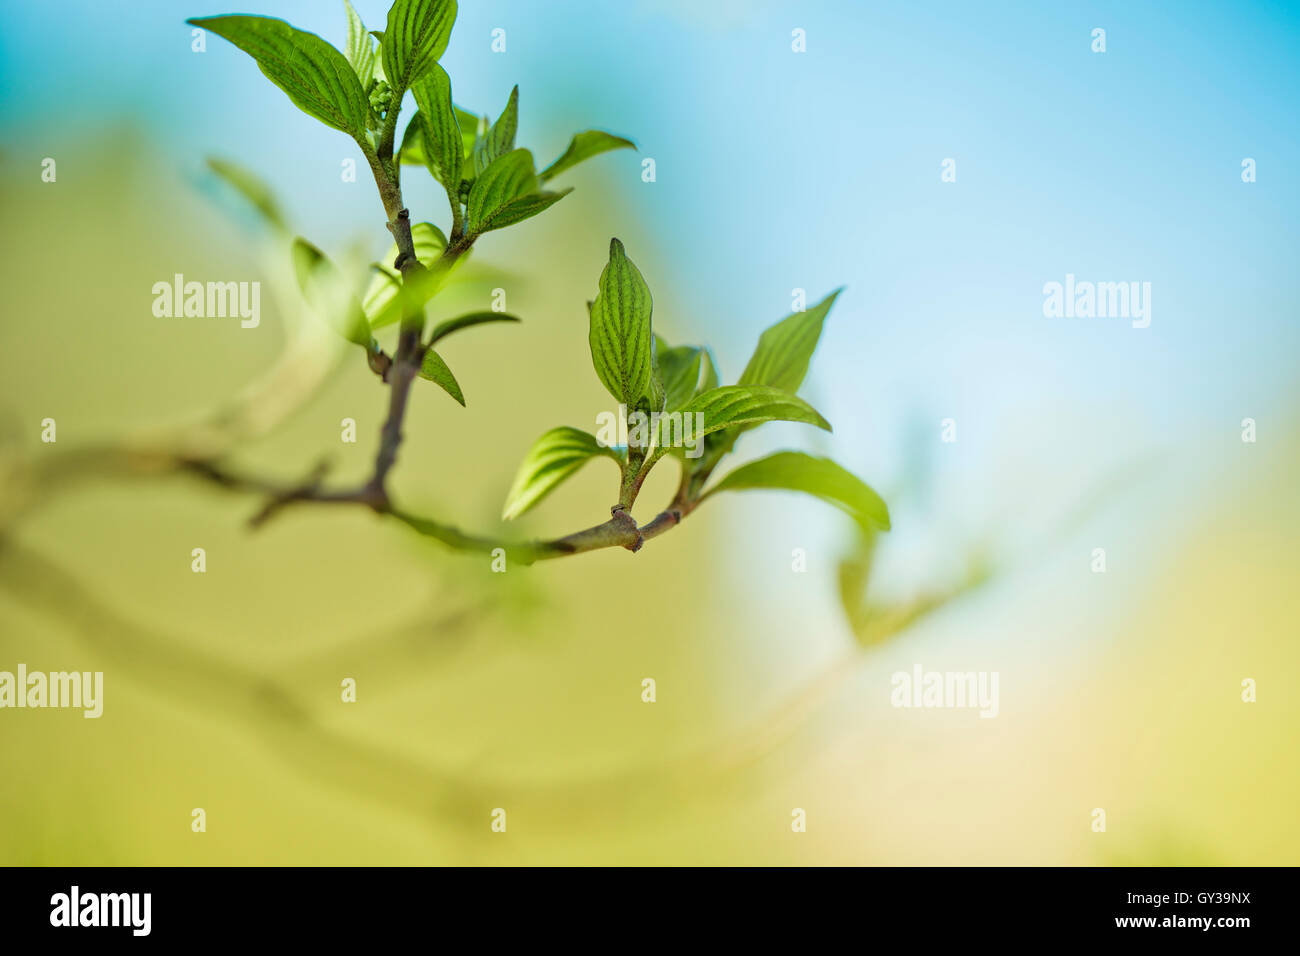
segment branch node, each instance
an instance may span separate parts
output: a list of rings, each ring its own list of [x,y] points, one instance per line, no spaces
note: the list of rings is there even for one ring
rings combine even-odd
[[[284,507],[293,502],[308,500],[317,497],[321,485],[329,470],[330,464],[327,459],[318,463],[302,484],[275,495],[267,502],[261,510],[250,519],[249,523],[252,528],[259,528]]]

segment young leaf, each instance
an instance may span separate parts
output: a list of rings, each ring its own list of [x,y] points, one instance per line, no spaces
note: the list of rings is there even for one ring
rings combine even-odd
[[[430,347],[425,353],[420,373],[420,377],[433,381],[440,386],[460,404],[465,407],[465,401],[462,390],[445,361]]]
[[[398,321],[401,316],[401,305],[399,301],[401,286],[400,274],[391,266],[400,252],[394,243],[387,252],[384,264],[375,266],[375,274],[363,297],[363,307],[371,328],[380,328]],[[418,261],[429,269],[440,256],[446,245],[446,237],[436,225],[429,223],[416,223],[411,227],[413,243]]]
[[[370,110],[368,99],[354,70],[342,54],[318,36],[295,28],[283,20],[260,16],[232,15],[189,19],[188,23],[223,37],[254,58],[264,74],[283,90],[298,107],[326,124],[349,134],[360,141],[365,139]]]
[[[557,192],[543,191],[521,196],[498,208],[475,226],[472,232],[476,235],[489,231],[514,225],[541,213],[572,192],[572,187]]]
[[[867,591],[871,578],[878,535],[876,530],[862,528],[848,553],[838,563],[838,582],[841,605],[855,635],[863,634],[873,611],[866,599]]]
[[[441,255],[447,244],[447,238],[440,228],[433,223],[421,222],[412,225],[411,230],[414,250],[416,254],[416,258],[427,266]],[[395,243],[391,247],[386,261],[395,262],[399,253],[398,248]]]
[[[700,348],[689,346],[681,346],[670,348],[665,345],[659,348],[657,354],[658,366],[666,397],[664,408],[668,411],[677,410],[694,396],[699,379],[703,353]]]
[[[800,398],[782,390],[768,386],[752,385],[736,385],[721,387],[695,397],[680,409],[681,416],[703,413],[702,427],[693,433],[698,437],[741,425],[754,425],[769,421],[790,421],[811,424],[828,431],[832,428],[819,413]],[[670,451],[671,420],[662,417],[655,456],[660,457]]]
[[[616,401],[633,408],[650,387],[652,374],[651,293],[640,272],[626,256],[622,242],[612,238],[608,263],[602,272],[598,284],[599,292],[589,307],[590,322],[589,341],[594,367],[601,381]]]
[[[481,175],[498,157],[510,152],[514,147],[517,125],[518,97],[517,84],[512,90],[505,108],[500,116],[484,135],[477,138],[473,148],[474,175]]]
[[[483,311],[464,315],[441,322],[433,329],[430,339],[431,345],[456,331],[482,324],[497,322],[521,322],[518,317],[505,313]]]
[[[491,166],[475,179],[467,205],[467,214],[471,224],[485,220],[493,211],[520,197],[537,192],[539,186],[531,153],[525,149],[517,149],[499,157]]]
[[[348,26],[347,40],[344,52],[364,88],[374,79],[375,67],[378,60],[378,51],[372,38],[366,30],[363,22],[352,5],[351,0],[344,0]]]
[[[457,0],[395,0],[389,11],[387,26],[382,39],[382,65],[389,84],[400,94],[421,79],[439,59],[446,48],[457,13]]]
[[[423,131],[424,119],[418,112],[409,122],[403,137],[399,152],[400,164],[409,165],[428,166],[428,158]]]
[[[716,389],[719,385],[719,375],[715,358],[708,347],[703,347],[703,363],[704,372],[702,380],[696,395]]]
[[[603,455],[621,463],[621,458],[613,449],[602,445],[590,433],[571,427],[563,426],[546,431],[533,445],[523,460],[507,497],[502,518],[509,520],[519,516],[533,507],[591,458]]]
[[[296,277],[300,288],[309,305],[337,331],[351,342],[369,348],[371,341],[370,328],[361,305],[348,288],[346,281],[335,265],[315,246],[300,236],[292,243],[291,254]]]
[[[412,91],[419,110],[416,119],[420,122],[426,163],[430,172],[444,187],[455,202],[460,182],[463,157],[463,141],[452,102],[450,77],[436,62],[424,77],[412,86]]]
[[[831,460],[796,452],[780,452],[742,466],[728,474],[703,497],[726,490],[759,489],[781,489],[805,492],[834,505],[849,514],[865,530],[890,530],[890,520],[887,506],[876,492],[850,472]]]
[[[422,273],[412,282],[404,281],[401,274],[378,264],[372,264],[374,276],[367,290],[363,305],[365,313],[372,329],[379,329],[400,321],[404,311],[422,308],[439,290],[446,276],[435,274],[432,270]]]
[[[265,221],[277,231],[287,231],[286,224],[270,189],[261,179],[242,167],[230,162],[214,157],[208,157],[206,163],[209,169],[236,190],[255,207]]]
[[[637,149],[635,143],[630,140],[597,130],[588,130],[574,135],[565,153],[539,174],[539,178],[544,182],[590,158],[608,151],[623,148]]]
[[[417,260],[427,267],[440,257],[447,244],[446,235],[433,223],[421,222],[411,225],[412,240]],[[383,259],[384,268],[396,275],[394,265],[401,251],[393,242]]]
[[[658,351],[661,346],[666,352],[667,348],[666,342],[652,332],[651,339],[651,372],[649,388],[646,393],[637,404],[638,410],[649,413],[660,412],[665,410],[667,394],[658,359]]]
[[[373,277],[363,297],[363,310],[372,329],[382,328],[400,320],[400,307],[397,302],[401,289],[400,275],[387,266],[377,263],[372,263]]]
[[[497,158],[474,182],[470,190],[467,203],[467,233],[472,236],[511,225],[537,214],[556,202],[571,190],[556,193],[539,191],[531,153],[525,149],[517,149]]]
[[[476,115],[457,106],[453,107],[462,136],[463,150],[463,157],[468,160],[471,156],[479,127],[479,119]]]
[[[811,357],[817,345],[826,316],[841,290],[836,290],[812,308],[804,312],[794,313],[770,327],[762,333],[755,351],[737,384],[769,385],[793,393],[797,391],[807,372]]]

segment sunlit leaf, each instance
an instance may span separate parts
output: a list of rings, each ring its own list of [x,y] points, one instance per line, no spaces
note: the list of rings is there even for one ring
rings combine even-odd
[[[459,385],[447,364],[433,349],[429,348],[425,353],[419,376],[434,382],[439,385],[461,405],[466,405],[463,393]]]
[[[544,182],[592,157],[608,151],[623,148],[637,149],[635,143],[630,140],[597,130],[588,130],[574,135],[565,153],[539,174],[539,178]]]
[[[517,149],[497,158],[474,182],[467,200],[467,233],[472,236],[511,225],[538,214],[559,200],[571,190],[556,193],[540,191],[531,153],[525,149]]]
[[[755,425],[770,421],[789,421],[810,424],[830,432],[831,426],[818,412],[800,398],[782,390],[768,386],[736,385],[721,387],[695,397],[679,409],[682,417],[699,413],[703,416],[701,426],[697,431],[692,425],[692,433],[696,438],[736,426]],[[661,456],[671,449],[670,419],[661,420],[656,457]]]
[[[387,25],[381,41],[383,69],[389,84],[400,93],[419,81],[439,59],[446,48],[457,13],[457,0],[395,0],[389,11]]]
[[[293,242],[291,252],[295,274],[300,288],[309,306],[334,329],[353,343],[369,348],[372,339],[368,322],[361,304],[352,293],[345,279],[331,260],[315,246],[299,236]]]
[[[373,39],[366,29],[362,20],[354,8],[350,0],[344,0],[348,26],[347,40],[344,52],[347,59],[352,66],[364,88],[375,79],[375,68],[378,61],[379,51]]]
[[[843,510],[865,529],[890,530],[890,519],[886,504],[872,488],[832,460],[786,450],[741,466],[724,477],[706,495],[729,490],[762,489],[799,491],[815,496]]]
[[[700,376],[703,353],[700,348],[691,346],[678,346],[676,347],[660,347],[657,354],[658,365],[665,394],[665,410],[672,411],[678,409],[695,395]]]
[[[770,327],[762,333],[755,351],[737,384],[767,385],[796,393],[806,375],[812,355],[818,343],[826,316],[841,290],[837,290],[807,311],[794,313]]]
[[[521,322],[518,317],[505,313],[484,311],[467,314],[441,322],[433,329],[430,339],[430,344],[434,344],[443,338],[459,330],[483,324],[498,322]]]
[[[505,108],[495,123],[481,136],[477,138],[473,148],[473,165],[475,176],[481,175],[497,158],[510,152],[514,147],[518,117],[518,85],[512,89]]]
[[[283,90],[299,108],[330,126],[348,133],[358,140],[365,139],[370,110],[368,99],[352,66],[340,52],[318,36],[295,28],[283,20],[262,16],[231,15],[191,19],[186,22],[223,37],[254,58],[264,74]]]
[[[522,462],[506,499],[502,517],[508,520],[517,517],[536,505],[557,486],[573,474],[587,461],[594,457],[603,456],[622,461],[617,452],[601,444],[590,433],[571,427],[563,426],[546,431],[532,446]]]
[[[709,348],[705,346],[702,358],[703,374],[701,383],[696,393],[697,395],[715,389],[719,386],[719,374],[715,358]]]
[[[475,114],[465,110],[458,106],[453,106],[459,128],[461,131],[463,147],[463,157],[468,160],[472,155],[473,148],[479,128],[479,117]]]
[[[435,63],[424,77],[411,88],[419,110],[415,122],[419,120],[425,161],[430,173],[454,197],[459,188],[463,158],[463,142],[451,98],[451,80],[441,66]]]
[[[400,275],[393,265],[400,252],[395,242],[389,249],[383,264],[376,265],[372,279],[363,297],[363,308],[371,328],[379,328],[398,322],[401,317],[401,304],[398,298],[402,283]],[[428,269],[440,258],[446,246],[446,237],[436,225],[422,222],[412,225],[411,230],[417,260]]]
[[[399,149],[400,161],[403,165],[410,165],[427,166],[428,162],[423,130],[424,120],[422,116],[417,113],[408,123]]]
[[[617,239],[611,239],[609,260],[599,279],[599,291],[589,310],[590,319],[589,342],[594,367],[601,381],[616,401],[633,408],[650,387],[652,374],[652,300],[650,291],[638,269],[626,255],[622,243]]]

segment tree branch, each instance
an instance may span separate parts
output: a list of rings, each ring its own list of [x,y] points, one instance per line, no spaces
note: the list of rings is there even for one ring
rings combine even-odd
[[[215,459],[162,450],[151,453],[154,470],[172,470],[205,480],[228,490],[261,493],[269,499],[249,521],[256,528],[292,504],[307,502],[362,505],[377,513],[392,516],[416,532],[462,550],[490,553],[499,549],[524,563],[615,547],[637,552],[647,541],[675,527],[697,504],[686,472],[672,504],[641,529],[629,512],[649,468],[643,468],[644,458],[626,471],[620,500],[606,522],[559,538],[526,542],[509,542],[473,535],[434,519],[417,516],[396,508],[387,492],[387,478],[395,465],[403,437],[403,427],[413,382],[419,375],[428,346],[423,342],[425,287],[412,297],[405,295],[415,283],[437,283],[471,247],[475,237],[464,234],[457,201],[449,188],[455,221],[451,238],[439,259],[429,270],[416,257],[410,219],[392,163],[396,118],[395,108],[387,117],[377,145],[358,140],[373,173],[398,253],[393,267],[401,272],[401,292],[405,296],[397,348],[391,357],[380,348],[368,353],[368,365],[390,388],[388,413],[380,431],[380,444],[371,476],[359,487],[331,490],[323,488],[327,467],[322,461],[301,483],[286,485],[230,472]]]
[[[525,564],[597,550],[619,547],[636,553],[646,541],[676,527],[695,505],[677,500],[644,526],[639,526],[629,513],[616,507],[606,522],[554,539],[527,541],[510,541],[469,534],[452,525],[431,518],[418,516],[394,506],[386,495],[379,497],[370,481],[358,488],[328,491],[321,488],[324,469],[322,464],[302,484],[286,486],[232,472],[211,461],[182,460],[176,462],[177,470],[229,490],[267,494],[271,499],[249,522],[256,528],[284,508],[296,503],[345,504],[364,505],[379,514],[390,516],[423,536],[434,538],[458,550],[485,553],[501,550],[510,558]]]

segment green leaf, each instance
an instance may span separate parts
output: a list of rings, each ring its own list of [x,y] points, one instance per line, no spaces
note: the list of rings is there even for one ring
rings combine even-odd
[[[694,396],[699,381],[703,352],[700,348],[689,346],[681,346],[669,348],[665,345],[657,350],[658,366],[666,397],[664,408],[668,411],[677,410]]]
[[[417,260],[428,268],[440,258],[447,244],[446,235],[433,223],[421,222],[412,225],[411,230],[413,246]],[[383,259],[383,264],[377,268],[394,277],[398,275],[394,264],[401,253],[395,241],[389,248]]]
[[[886,504],[873,489],[834,461],[797,452],[786,451],[777,453],[744,465],[728,474],[704,496],[727,490],[760,489],[777,489],[799,491],[815,496],[845,511],[865,530],[890,530],[890,518]]]
[[[417,260],[428,268],[440,257],[447,244],[446,236],[434,223],[420,222],[412,225],[411,230],[413,245]],[[400,252],[396,243],[392,243],[383,259],[385,269],[396,275],[394,265]]]
[[[401,290],[401,282],[399,274],[389,268],[375,262],[372,266],[374,275],[363,297],[363,309],[371,328],[376,329],[392,324],[400,320],[401,312],[399,301]]]
[[[428,159],[423,132],[424,120],[418,112],[409,122],[404,133],[399,152],[400,163],[404,165],[411,165],[428,166]]]
[[[270,189],[260,178],[239,165],[214,157],[207,157],[206,164],[211,171],[239,192],[247,201],[253,205],[265,221],[275,229],[281,231],[287,230],[286,224]]]
[[[860,527],[860,531],[850,550],[841,560],[838,567],[838,581],[841,604],[851,627],[860,641],[872,614],[872,609],[865,598],[871,578],[878,535],[874,529]]]
[[[401,317],[401,305],[399,298],[402,285],[400,275],[392,266],[400,252],[395,242],[389,249],[384,264],[375,266],[374,275],[363,297],[363,308],[371,328],[380,328],[399,321]],[[417,259],[428,269],[439,259],[447,243],[446,237],[436,225],[422,222],[412,225],[412,237]],[[428,292],[430,298],[437,288],[430,288]]]
[[[609,260],[599,279],[597,296],[589,307],[590,322],[589,341],[594,367],[602,383],[617,401],[633,409],[651,385],[652,367],[651,293],[640,272],[626,255],[622,243],[615,238],[611,240]]]
[[[702,381],[696,395],[718,388],[719,384],[719,375],[715,358],[709,348],[705,347],[703,351],[703,363],[704,372]]]
[[[476,178],[467,203],[467,215],[471,228],[475,223],[485,221],[496,211],[511,201],[537,192],[539,188],[531,153],[525,149],[516,149],[500,157],[486,170]]]
[[[458,383],[446,363],[433,349],[429,347],[425,354],[420,373],[420,377],[430,380],[439,385],[461,405],[465,406],[465,399]]]
[[[513,322],[517,323],[521,321],[518,317],[505,313],[485,311],[471,313],[441,322],[432,330],[430,344],[434,344],[443,338],[459,330],[483,324],[497,322]]]
[[[382,81],[387,82],[387,79],[382,62],[382,48],[384,37],[384,31],[378,30],[370,30],[369,35],[375,39],[378,45],[375,54],[375,61],[373,69],[373,78],[377,81]]]
[[[505,520],[516,518],[538,504],[542,499],[593,457],[605,456],[621,463],[621,457],[612,449],[599,443],[590,433],[571,427],[563,426],[546,431],[532,446],[522,462],[506,499],[503,514]]]
[[[543,191],[522,196],[507,203],[498,209],[472,230],[474,235],[514,225],[539,214],[572,192],[572,187],[558,192]]]
[[[309,305],[337,331],[351,342],[369,349],[372,338],[364,310],[350,290],[340,271],[317,247],[301,237],[296,237],[291,248],[292,261],[299,286]]]
[[[463,141],[451,98],[451,81],[444,69],[435,62],[426,75],[411,88],[419,110],[416,118],[421,124],[422,141],[427,168],[436,180],[442,184],[455,201],[455,195],[459,188],[463,155]]]
[[[605,152],[622,148],[636,149],[635,143],[630,140],[597,130],[588,130],[574,135],[566,151],[538,176],[544,182],[588,159]]]
[[[400,94],[421,79],[439,59],[446,48],[457,13],[457,0],[395,0],[389,11],[386,29],[382,39],[382,65],[389,84]]]
[[[484,135],[477,138],[473,148],[473,166],[475,176],[480,175],[499,157],[513,151],[517,128],[518,108],[518,85],[512,89],[505,108],[500,116]]]
[[[565,196],[571,189],[556,193],[538,191],[539,183],[535,171],[531,153],[525,149],[517,149],[497,158],[474,182],[470,190],[467,203],[467,232],[472,238],[491,230],[505,227],[536,215]]]
[[[697,430],[692,423],[692,434],[696,438],[736,426],[760,424],[769,421],[789,421],[811,424],[828,431],[832,428],[819,413],[800,398],[780,389],[758,385],[735,385],[721,387],[695,397],[680,409],[681,416],[703,414],[702,425]],[[661,418],[655,458],[661,457],[670,450],[671,419]]]
[[[479,126],[479,118],[474,114],[463,109],[458,106],[453,107],[462,136],[463,150],[463,156],[466,160],[471,157]]]
[[[370,111],[368,99],[354,70],[342,54],[318,36],[295,28],[283,20],[259,16],[233,15],[190,19],[188,23],[222,36],[255,59],[263,73],[285,92],[299,108],[330,126],[348,133],[360,141],[365,139]]]
[[[651,413],[664,411],[667,398],[667,394],[659,365],[657,352],[661,346],[666,351],[668,347],[666,342],[652,332],[651,339],[651,373],[648,391],[637,404],[637,410]]]
[[[427,266],[441,255],[447,244],[447,238],[440,228],[433,223],[421,222],[413,225],[411,229],[414,250],[416,254],[416,258]],[[395,262],[399,253],[398,246],[394,243],[390,248],[389,260]]]
[[[363,22],[352,5],[351,0],[344,0],[348,26],[347,40],[344,52],[347,59],[352,66],[364,89],[375,77],[375,67],[378,60],[378,50],[371,36],[366,30]]]
[[[792,314],[765,330],[760,337],[755,351],[737,384],[769,385],[792,393],[797,391],[807,372],[811,357],[817,345],[826,316],[841,290],[836,290],[808,311]]]

